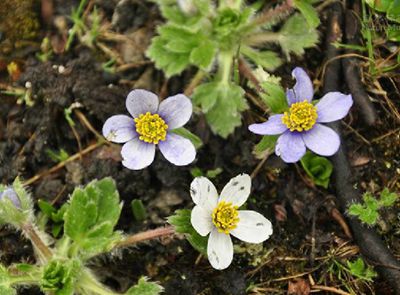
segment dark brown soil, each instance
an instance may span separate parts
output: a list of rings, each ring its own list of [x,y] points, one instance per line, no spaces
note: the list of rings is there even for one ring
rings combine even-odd
[[[253,180],[253,192],[247,206],[267,216],[274,224],[274,234],[260,249],[235,241],[245,253],[236,255],[231,268],[222,272],[213,270],[205,258],[198,259],[198,253],[183,239],[163,239],[142,244],[135,248],[123,250],[117,255],[101,257],[92,261],[93,268],[106,284],[118,291],[122,291],[145,275],[165,286],[165,294],[246,294],[249,286],[253,284],[259,285],[260,294],[285,294],[292,275],[310,272],[319,285],[343,287],[337,277],[328,275],[329,263],[334,259],[341,261],[356,259],[357,249],[329,213],[335,202],[330,190],[315,188],[299,165],[286,165],[272,154]],[[106,118],[114,114],[125,113],[125,97],[131,88],[140,86],[159,93],[163,96],[183,91],[191,76],[190,72],[168,81],[149,62],[116,74],[105,73],[101,65],[109,59],[97,48],[90,49],[75,42],[69,53],[53,54],[49,61],[41,62],[35,57],[42,37],[59,35],[52,23],[47,25],[41,18],[41,29],[25,49],[6,53],[0,59],[0,64],[18,60],[22,73],[17,81],[12,81],[6,70],[1,68],[0,85],[22,87],[31,82],[34,106],[16,105],[16,97],[0,94],[0,179],[2,183],[11,183],[17,175],[26,180],[51,168],[56,164],[45,151],[64,149],[70,155],[80,152],[77,137],[82,149],[96,142],[96,137],[79,119],[75,112],[71,115],[75,123],[76,135],[65,118],[63,111],[74,103],[81,104],[78,109],[99,133]],[[203,139],[205,145],[199,150],[196,162],[187,167],[174,167],[158,153],[155,162],[147,169],[135,172],[122,167],[119,157],[119,147],[104,145],[70,163],[66,167],[39,179],[30,186],[34,198],[52,201],[57,197],[56,205],[60,206],[77,185],[83,185],[96,178],[111,176],[116,180],[121,197],[125,204],[118,228],[130,234],[163,225],[167,217],[177,208],[191,208],[192,204],[188,188],[192,180],[191,169],[197,167],[204,171],[221,167],[223,171],[214,181],[219,189],[232,177],[243,172],[251,174],[259,162],[252,153],[253,146],[260,138],[249,133],[246,126],[253,121],[255,111],[249,110],[244,115],[243,126],[225,140],[212,134],[201,114],[194,114],[188,128]],[[399,121],[391,108],[400,108],[400,78],[396,77],[392,80],[385,78],[380,79],[390,103],[378,94],[373,101],[380,120],[373,128],[365,126],[355,108],[343,123],[344,139],[353,169],[353,183],[364,191],[378,192],[386,186],[399,191],[400,166]],[[150,33],[161,20],[154,5],[134,0],[129,0],[125,9],[120,7],[121,15],[114,22],[114,31],[126,35],[146,28]],[[29,243],[11,229],[5,228],[0,231],[1,262],[7,265],[19,261],[33,262],[32,249]],[[400,257],[398,206],[384,211],[379,230],[394,254]],[[277,70],[278,74],[289,79],[292,66],[303,64],[317,83],[324,57],[322,46],[308,51],[303,61],[294,59]],[[129,203],[134,199],[141,199],[148,210],[148,218],[143,222],[134,221]],[[67,16],[78,1],[54,1],[54,15]],[[105,15],[106,20],[112,21],[116,1],[92,1]],[[387,284],[378,277],[374,286],[376,294],[391,294]],[[41,294],[37,288],[20,289],[20,294]],[[335,252],[340,246],[355,250],[347,253]],[[359,294],[373,293],[360,283]],[[117,43],[106,43],[116,50],[122,50]],[[6,40],[14,42],[13,38],[5,36]],[[40,10],[34,10],[39,17]]]

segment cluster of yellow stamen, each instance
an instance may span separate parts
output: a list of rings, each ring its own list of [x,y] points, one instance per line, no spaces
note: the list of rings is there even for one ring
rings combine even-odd
[[[310,130],[315,124],[318,116],[316,107],[306,100],[304,101],[291,104],[289,111],[285,112],[282,118],[282,122],[288,127],[290,131],[298,131],[298,132]]]
[[[212,220],[214,225],[215,225],[219,232],[223,232],[228,235],[231,230],[235,229],[239,221],[238,214],[238,206],[233,206],[231,202],[220,201],[212,213]]]
[[[157,144],[161,141],[164,141],[166,138],[168,126],[162,118],[157,114],[152,114],[148,111],[146,114],[142,114],[137,118],[134,119],[136,126],[136,130],[139,135],[139,139],[145,142],[150,143]]]

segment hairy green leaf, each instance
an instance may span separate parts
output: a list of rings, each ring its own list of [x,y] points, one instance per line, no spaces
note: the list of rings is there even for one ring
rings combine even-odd
[[[279,42],[284,52],[288,57],[291,52],[295,54],[300,55],[304,54],[304,49],[312,47],[316,45],[318,41],[318,34],[316,30],[308,26],[305,19],[301,14],[295,14],[291,17],[290,17],[280,31],[279,38]]]
[[[282,113],[288,109],[288,105],[285,92],[283,88],[279,85],[271,82],[266,81],[260,83],[261,88],[265,91],[259,95],[265,103],[271,110],[273,113],[278,114]]]
[[[241,53],[247,57],[251,60],[257,65],[259,65],[268,70],[272,71],[278,67],[282,64],[282,60],[279,58],[278,54],[272,51],[259,51],[255,49],[253,49],[247,46],[242,46],[241,49]]]
[[[305,0],[294,0],[294,4],[300,11],[306,20],[308,24],[311,28],[316,28],[320,24],[320,20],[317,12],[314,8],[311,3],[311,1]]]
[[[71,197],[70,205],[65,213],[64,220],[64,230],[66,235],[73,240],[85,256],[92,256],[107,250],[108,247],[119,238],[118,233],[114,233],[114,228],[119,218],[121,210],[121,205],[119,201],[119,195],[114,181],[110,178],[105,178],[101,180],[95,180],[90,183],[83,189],[79,188],[75,189]]]
[[[43,291],[49,291],[57,295],[74,295],[74,284],[81,268],[79,261],[75,260],[53,260],[45,266],[40,283],[40,286]]]
[[[199,68],[206,69],[210,66],[213,60],[217,50],[216,45],[212,42],[208,40],[204,40],[200,45],[192,50],[190,56],[190,62],[195,65],[199,67]]]
[[[389,207],[393,205],[395,205],[394,204],[398,198],[398,194],[394,192],[390,192],[388,188],[384,188],[380,195],[380,199],[379,202],[382,207]]]
[[[131,203],[132,212],[134,217],[137,221],[143,221],[146,217],[147,215],[145,206],[144,206],[142,201],[138,199],[133,199]]]
[[[205,255],[207,255],[207,243],[208,239],[198,234],[191,224],[191,210],[185,209],[180,210],[176,210],[174,214],[168,218],[168,222],[175,227],[175,232],[182,233],[186,234],[186,237],[189,242],[196,250]]]
[[[145,277],[141,277],[143,278],[140,278],[137,284],[129,289],[125,294],[128,295],[156,295],[160,294],[163,290],[163,287],[158,284],[153,282],[149,282],[147,278]]]

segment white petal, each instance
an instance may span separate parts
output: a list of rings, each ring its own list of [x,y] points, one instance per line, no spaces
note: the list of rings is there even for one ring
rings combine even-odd
[[[183,166],[187,165],[191,163],[195,160],[196,154],[196,150],[192,142],[188,139],[176,134],[172,133],[167,133],[166,139],[164,141],[160,141],[158,145],[161,152],[166,159],[173,164],[177,166]]]
[[[251,177],[247,174],[240,174],[230,180],[228,184],[224,187],[220,195],[220,201],[223,200],[227,202],[231,202],[235,206],[240,206],[244,204],[249,196],[251,188]]]
[[[192,210],[191,215],[191,223],[193,227],[201,236],[205,236],[209,233],[210,233],[213,228],[212,217],[212,211],[210,210],[205,209],[199,206],[195,206]]]
[[[258,212],[246,210],[239,210],[239,221],[237,227],[230,232],[232,235],[241,240],[250,243],[260,243],[268,239],[272,235],[273,231],[271,222]]]
[[[220,270],[225,269],[230,265],[233,259],[233,246],[231,238],[229,234],[220,233],[215,227],[211,232],[208,242],[207,249],[208,259],[213,268]]]
[[[169,97],[162,101],[159,106],[158,114],[164,119],[167,124],[169,129],[173,129],[181,127],[186,124],[189,120],[192,114],[192,104],[189,98],[182,94],[177,94],[177,95]]]
[[[135,118],[142,114],[149,112],[153,114],[157,112],[158,108],[159,102],[157,95],[149,91],[141,89],[137,89],[130,92],[127,97],[126,102],[126,107],[130,114]]]
[[[139,170],[144,168],[148,166],[153,162],[155,154],[155,144],[146,143],[136,138],[124,144],[121,151],[121,154],[123,158],[122,164],[129,169],[135,170]]]
[[[196,177],[192,182],[190,188],[190,192],[194,203],[204,208],[204,209],[213,210],[217,205],[218,199],[218,195],[217,191],[215,187],[211,181],[205,177]]]
[[[104,137],[108,140],[117,143],[124,143],[129,141],[138,136],[135,129],[135,123],[132,117],[124,115],[114,115],[106,120],[103,126],[102,131]]]

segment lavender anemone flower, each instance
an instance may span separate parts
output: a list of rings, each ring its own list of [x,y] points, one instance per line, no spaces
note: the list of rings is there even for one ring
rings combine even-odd
[[[352,96],[343,94],[339,92],[330,92],[324,95],[317,104],[312,104],[313,94],[313,88],[311,80],[305,71],[301,67],[297,67],[292,71],[292,75],[297,81],[293,89],[288,89],[286,93],[287,101],[290,109],[282,114],[276,114],[269,117],[268,121],[260,124],[253,124],[249,126],[249,130],[255,134],[268,135],[279,135],[275,149],[275,153],[288,163],[293,163],[298,161],[302,158],[306,151],[306,147],[315,153],[324,156],[330,156],[334,154],[338,151],[340,144],[340,137],[335,131],[321,123],[333,122],[341,119],[347,115],[353,103]]]
[[[133,170],[140,170],[150,165],[154,161],[156,145],[158,145],[161,152],[168,161],[178,166],[188,165],[195,159],[196,151],[194,146],[191,141],[172,132],[172,130],[181,127],[189,121],[192,113],[192,105],[190,99],[183,94],[179,94],[167,98],[160,103],[158,98],[154,93],[140,89],[129,92],[126,101],[126,108],[132,117],[124,115],[116,115],[109,118],[105,123],[102,131],[105,138],[110,141],[118,143],[125,143],[122,148],[121,153],[123,159],[122,164],[126,167]]]
[[[0,201],[1,201],[5,198],[7,198],[13,203],[15,207],[20,208],[21,208],[21,204],[18,196],[14,189],[10,187],[8,187],[3,190],[5,191],[0,192]]]

